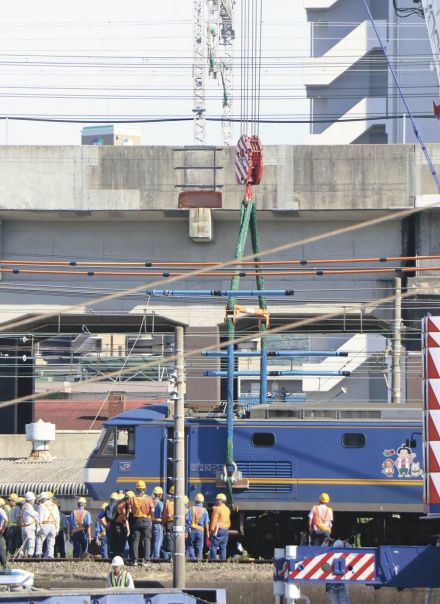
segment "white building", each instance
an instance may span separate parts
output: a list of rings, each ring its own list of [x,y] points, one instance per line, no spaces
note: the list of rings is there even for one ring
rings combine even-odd
[[[310,26],[310,58],[305,61],[304,82],[310,103],[310,118],[315,121],[310,127],[310,134],[305,137],[305,144],[391,143],[412,142],[416,140],[403,103],[400,98],[374,30],[361,0],[303,0]],[[396,16],[392,0],[367,0],[382,41],[386,49],[406,98],[410,110],[416,118],[418,128],[425,142],[437,142],[440,137],[440,125],[432,119],[419,117],[422,114],[432,116],[432,100],[438,101],[438,80],[432,66],[432,56],[425,21],[419,16],[413,15],[403,19]],[[418,7],[410,0],[398,0],[397,6]],[[359,119],[360,121],[341,121]]]

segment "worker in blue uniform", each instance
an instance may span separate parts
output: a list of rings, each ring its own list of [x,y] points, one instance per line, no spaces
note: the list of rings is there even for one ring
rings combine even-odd
[[[79,497],[77,504],[77,509],[71,512],[69,519],[69,536],[73,545],[73,558],[78,558],[87,553],[89,544],[91,540],[91,528],[92,520],[89,512],[85,509],[86,503],[86,499],[83,497]]]
[[[203,549],[205,538],[209,540],[209,516],[207,510],[203,505],[204,501],[204,497],[202,493],[198,493],[195,497],[195,505],[190,507],[189,508],[186,518],[186,522],[188,533],[188,542],[187,557],[191,560],[201,560],[203,556]]]
[[[162,517],[164,505],[163,500],[163,488],[157,485],[153,490],[152,496],[154,507],[151,518],[152,522],[151,557],[154,561],[160,559],[160,555],[163,539],[163,534]]]
[[[106,531],[106,525],[102,521],[105,515],[108,504],[104,502],[101,506],[101,509],[97,517],[95,524],[95,540],[96,544],[99,548],[99,554],[102,559],[108,559],[108,547]]]

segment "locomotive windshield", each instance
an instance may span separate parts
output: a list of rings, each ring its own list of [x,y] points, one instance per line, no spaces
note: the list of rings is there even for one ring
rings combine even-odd
[[[101,433],[95,450],[95,454],[103,456],[113,456],[134,455],[135,451],[135,427],[117,427],[111,426],[103,429]]]

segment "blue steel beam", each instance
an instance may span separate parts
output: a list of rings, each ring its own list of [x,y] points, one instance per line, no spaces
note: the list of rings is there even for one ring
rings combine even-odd
[[[277,297],[290,296],[294,296],[294,290],[145,290],[146,295],[158,297],[159,296],[188,296],[192,297],[196,296],[219,297],[228,297],[232,296],[236,297],[245,296],[253,296],[257,297],[266,296]]]
[[[301,370],[272,370],[267,372],[269,376],[307,376],[330,377],[337,377],[342,376],[347,377],[351,375],[351,371],[335,371]],[[248,370],[241,371],[233,371],[233,377],[251,376],[256,377],[260,377],[260,371]],[[228,377],[229,372],[227,371],[210,370],[203,372],[203,375],[207,377]]]
[[[289,585],[305,583],[366,584],[378,587],[390,587],[399,589],[412,588],[440,588],[440,547],[430,546],[388,546],[370,548],[288,546],[283,556],[276,556],[274,563],[274,580],[276,585],[284,584],[287,592]]]

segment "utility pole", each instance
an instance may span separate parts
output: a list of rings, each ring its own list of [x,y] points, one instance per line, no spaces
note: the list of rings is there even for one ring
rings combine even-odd
[[[393,330],[392,361],[392,403],[401,403],[401,338],[402,316],[402,304],[401,291],[402,283],[400,277],[396,277],[394,281],[395,287],[394,313]]]
[[[205,117],[205,69],[206,55],[205,32],[205,0],[194,0],[194,52],[193,75],[193,100],[194,104],[193,108],[194,116],[194,139],[196,144],[205,144],[205,130],[206,126]]]
[[[185,439],[184,412],[185,382],[184,353],[184,334],[183,327],[176,327],[175,332],[175,340],[176,366],[175,377],[176,389],[174,393],[174,419],[175,423],[174,428],[175,445],[174,476],[175,481],[174,510],[174,532],[175,542],[173,564],[173,587],[180,589],[185,588],[185,508],[183,499],[185,494]]]

